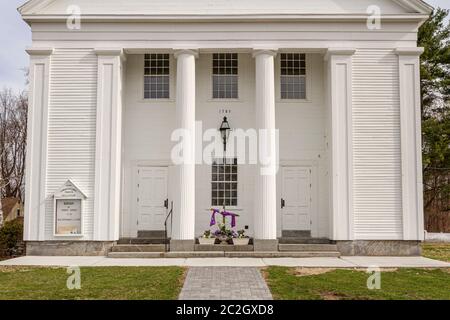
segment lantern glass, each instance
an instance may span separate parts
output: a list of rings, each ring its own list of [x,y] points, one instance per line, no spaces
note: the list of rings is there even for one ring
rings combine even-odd
[[[230,133],[231,129],[229,124],[227,120],[227,117],[224,117],[224,118],[219,130],[220,130],[222,138],[225,144],[227,142],[230,135]]]

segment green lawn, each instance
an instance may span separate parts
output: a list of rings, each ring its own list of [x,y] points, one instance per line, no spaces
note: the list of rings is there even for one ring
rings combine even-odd
[[[434,259],[443,261],[450,262],[450,243],[423,243],[422,246],[423,252],[423,256]]]
[[[337,299],[350,300],[389,300],[406,299],[411,300],[434,299],[441,299],[450,300],[450,269],[401,269],[382,272],[381,277],[381,290],[367,290],[367,280],[369,276],[365,271],[357,270],[331,270],[321,274],[307,275],[315,270],[303,271],[304,275],[300,276],[297,272],[301,271],[294,268],[278,267],[271,267],[263,271],[267,282],[275,299],[284,300],[333,300]]]
[[[164,300],[177,299],[184,280],[185,269],[177,267],[99,267],[81,268],[81,290],[69,290],[66,285],[69,275],[66,268],[6,267],[0,267],[0,300],[20,299],[43,300],[51,299],[62,300],[85,299],[140,300]]]

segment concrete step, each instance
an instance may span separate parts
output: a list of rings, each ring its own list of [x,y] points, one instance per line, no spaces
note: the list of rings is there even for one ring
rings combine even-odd
[[[234,251],[254,251],[254,246],[252,245],[244,245],[240,246],[230,245],[223,245],[217,244],[219,245],[204,245],[196,244],[194,250],[197,251],[203,251],[201,252],[210,251],[208,252],[219,251],[227,252]]]
[[[111,251],[114,252],[164,252],[165,250],[165,245],[163,244],[156,244],[136,245],[123,244],[121,245],[116,245],[112,247]]]
[[[282,237],[287,237],[304,238],[311,238],[311,231],[290,230],[289,230],[282,230]]]
[[[121,245],[123,244],[136,245],[156,244],[164,244],[164,239],[162,238],[156,239],[158,238],[121,238],[117,243]],[[170,240],[169,238],[168,243]]]
[[[165,231],[155,230],[157,231],[138,231],[138,238],[147,238],[160,239],[164,239],[165,237]]]
[[[220,257],[224,257],[224,252],[217,251],[219,252],[159,252],[111,252],[107,254],[108,258],[167,258],[203,258]]]
[[[279,244],[279,251],[284,252],[312,252],[310,251],[329,252],[338,251],[337,245],[331,244]]]
[[[282,244],[331,244],[331,240],[324,238],[306,238],[288,237],[283,237],[279,239],[279,243]]]
[[[110,252],[108,255],[109,258],[142,258],[146,259],[157,258],[216,258],[220,257],[235,258],[301,258],[324,257],[338,257],[340,256],[339,252],[316,251],[312,252],[302,251],[304,252],[245,252],[239,251],[229,252],[219,251],[207,252],[195,251],[193,252],[166,252],[168,253],[160,252]]]
[[[305,251],[301,252],[297,251],[298,252],[282,252],[276,251],[278,252],[226,252],[224,257],[237,258],[242,258],[246,257],[255,258],[300,258],[323,257],[340,257],[340,253],[334,251],[330,252],[324,251],[313,251],[309,252]]]
[[[165,258],[165,253],[163,252],[109,252],[107,255],[108,258]]]

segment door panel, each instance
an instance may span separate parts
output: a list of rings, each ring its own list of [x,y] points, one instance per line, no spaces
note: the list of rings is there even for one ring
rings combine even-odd
[[[164,202],[167,198],[168,190],[168,169],[164,167],[150,167],[146,168],[140,168],[138,171],[138,231],[151,231],[164,230],[164,222],[166,214],[166,209],[164,206]]]
[[[283,171],[282,198],[284,199],[284,207],[282,210],[282,226],[283,230],[303,230],[307,231],[311,229],[311,172],[309,168],[295,167],[285,167]]]

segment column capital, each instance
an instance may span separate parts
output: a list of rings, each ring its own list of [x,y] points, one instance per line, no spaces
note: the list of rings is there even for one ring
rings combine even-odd
[[[30,56],[48,56],[53,54],[54,50],[53,48],[48,48],[50,47],[42,48],[30,47],[25,50]]]
[[[174,49],[174,57],[177,59],[180,55],[184,54],[193,55],[197,60],[199,56],[199,53],[197,49]]]
[[[420,56],[424,52],[424,48],[422,47],[412,47],[410,48],[397,48],[395,51],[396,54],[400,56]]]
[[[331,56],[351,56],[355,54],[356,50],[357,49],[351,48],[328,48],[324,58],[327,62]]]
[[[267,49],[253,49],[253,54],[252,52],[253,58],[254,58],[259,55],[263,54],[270,55],[274,57],[277,55],[278,51],[278,49],[274,48],[268,49],[270,48],[265,48]]]

